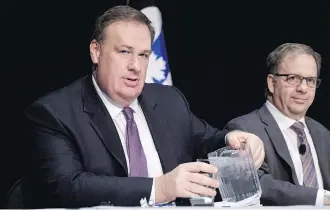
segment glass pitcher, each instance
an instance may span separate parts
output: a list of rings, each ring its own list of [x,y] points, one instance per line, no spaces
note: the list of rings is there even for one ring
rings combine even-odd
[[[219,190],[222,197],[223,202],[230,203],[250,203],[260,199],[262,191],[261,188],[257,172],[254,166],[252,158],[252,154],[249,145],[245,144],[242,144],[240,149],[234,149],[231,147],[225,147],[217,150],[208,154],[208,158],[209,162],[218,168],[218,173],[213,174],[213,178],[219,180],[220,184]]]

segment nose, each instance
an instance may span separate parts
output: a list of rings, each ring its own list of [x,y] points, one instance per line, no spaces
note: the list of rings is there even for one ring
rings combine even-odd
[[[307,82],[304,78],[304,80],[302,80],[301,84],[297,86],[297,91],[301,92],[305,92],[304,93],[308,91],[309,87],[307,84]]]
[[[129,70],[131,71],[140,72],[140,70],[139,57],[134,55],[133,55],[130,60],[129,63]]]

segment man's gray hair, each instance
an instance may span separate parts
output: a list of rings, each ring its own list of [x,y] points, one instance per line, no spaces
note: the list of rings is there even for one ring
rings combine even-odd
[[[279,65],[288,54],[305,54],[313,56],[315,60],[317,67],[317,77],[321,76],[320,75],[321,62],[321,58],[320,54],[316,52],[309,46],[303,44],[297,43],[284,43],[276,48],[276,49],[269,54],[267,58],[267,67],[268,71],[270,74],[274,74],[278,72],[278,67]]]

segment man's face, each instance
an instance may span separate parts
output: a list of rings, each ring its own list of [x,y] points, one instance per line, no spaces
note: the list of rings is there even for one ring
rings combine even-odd
[[[96,79],[101,89],[116,102],[124,106],[129,105],[133,100],[139,96],[142,91],[144,85],[148,63],[149,56],[151,52],[151,35],[148,26],[137,22],[123,21],[113,23],[106,28],[104,39],[102,43],[97,43],[96,41],[92,41],[90,45],[91,58],[94,63],[98,65],[96,72]]]
[[[298,120],[305,116],[308,109],[311,105],[314,99],[315,95],[316,88],[307,86],[307,80],[303,80],[301,84],[295,85],[288,83],[293,83],[295,77],[278,76],[268,75],[268,84],[269,90],[272,94],[272,100],[275,106],[285,115],[293,119]],[[317,77],[317,66],[314,57],[310,55],[306,54],[296,54],[292,53],[292,54],[287,55],[277,68],[279,74],[290,74],[299,75],[305,77]],[[307,79],[311,82],[313,80]]]

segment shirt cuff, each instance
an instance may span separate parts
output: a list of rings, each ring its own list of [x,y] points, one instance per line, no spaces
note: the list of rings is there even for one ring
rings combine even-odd
[[[318,189],[316,199],[315,205],[319,207],[323,207],[324,205],[324,190],[322,189]]]
[[[155,205],[155,178],[153,178],[153,182],[151,191],[150,198],[148,204],[151,205]]]

